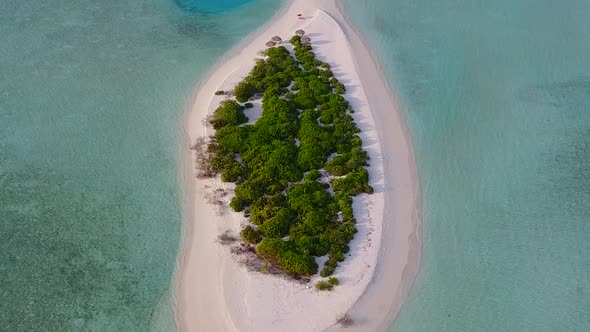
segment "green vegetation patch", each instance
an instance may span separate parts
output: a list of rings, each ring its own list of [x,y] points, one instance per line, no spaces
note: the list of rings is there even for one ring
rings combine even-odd
[[[244,211],[250,222],[240,233],[243,242],[256,246],[256,253],[268,263],[296,276],[308,276],[316,274],[319,268],[314,257],[329,255],[320,273],[324,278],[330,276],[349,250],[348,244],[356,233],[351,196],[373,192],[366,167],[369,159],[350,113],[350,105],[343,96],[345,88],[333,75],[329,65],[316,59],[310,45],[301,45],[299,36],[290,39],[294,47],[295,58],[284,46],[270,48],[264,52],[265,58],[258,61],[248,76],[234,88],[235,100],[223,101],[208,120],[216,131],[207,148],[208,158],[204,165],[212,176],[220,174],[223,181],[236,183],[235,195],[229,204],[234,211]],[[243,109],[253,107],[249,101],[256,95],[262,95],[262,116],[254,123],[249,125]],[[329,289],[338,284],[337,278],[331,278],[319,287]]]
[[[315,284],[315,288],[320,291],[330,291],[333,289],[334,285],[334,284],[329,282],[329,281],[324,280],[320,280]]]
[[[315,288],[320,291],[331,291],[335,286],[339,285],[339,279],[335,277],[331,277],[327,279],[329,280],[320,280],[315,284]]]

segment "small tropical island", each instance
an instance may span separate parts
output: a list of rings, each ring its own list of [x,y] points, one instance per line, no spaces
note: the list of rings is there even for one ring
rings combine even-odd
[[[246,78],[237,84],[228,98],[224,100],[208,119],[215,132],[207,146],[200,164],[200,177],[214,177],[220,175],[222,181],[236,183],[235,193],[229,204],[233,211],[244,213],[250,222],[240,232],[242,242],[272,267],[277,268],[292,277],[309,277],[319,272],[322,277],[330,277],[349,251],[349,243],[357,232],[351,197],[364,193],[372,194],[373,188],[369,185],[368,154],[362,147],[359,130],[350,114],[355,112],[343,96],[346,87],[336,79],[327,63],[316,59],[309,38],[301,29],[290,40],[294,55],[284,46],[274,46],[282,40],[277,36],[269,43]],[[252,101],[262,98],[262,114],[252,125],[243,111],[253,107]],[[316,283],[317,290],[329,290],[339,282],[336,278]],[[328,256],[323,266],[317,266],[316,257]]]
[[[287,1],[282,13],[221,60],[198,85],[187,109],[185,123],[186,143],[181,184],[185,193],[183,241],[175,285],[176,319],[181,331],[296,331],[383,330],[400,309],[417,272],[421,248],[419,190],[411,141],[394,97],[370,51],[343,14],[336,0]]]

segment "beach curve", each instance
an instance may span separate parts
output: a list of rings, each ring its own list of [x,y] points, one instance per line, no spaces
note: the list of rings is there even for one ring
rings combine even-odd
[[[218,66],[200,87],[187,113],[186,120],[187,141],[193,144],[197,138],[209,135],[201,120],[223,97],[213,97],[217,89],[230,89],[249,72],[260,49],[264,49],[264,42],[275,33],[287,39],[299,28],[307,29],[313,39],[312,45],[319,59],[333,65],[335,76],[347,86],[346,98],[357,111],[354,117],[362,132],[363,140],[371,158],[371,183],[377,191],[374,195],[363,195],[354,201],[359,231],[351,244],[351,255],[337,271],[337,276],[344,282],[331,294],[320,294],[308,287],[261,274],[247,272],[236,263],[227,250],[215,242],[218,235],[228,229],[239,229],[239,215],[232,213],[220,217],[206,202],[207,189],[221,185],[217,180],[194,180],[194,157],[186,153],[182,181],[186,192],[183,252],[179,260],[175,290],[177,327],[183,331],[246,331],[267,328],[301,331],[336,330],[334,323],[338,315],[348,312],[356,323],[353,328],[357,330],[384,330],[400,309],[418,270],[421,250],[419,191],[412,147],[401,113],[397,110],[395,100],[373,57],[356,32],[347,22],[335,0],[289,2],[279,16]],[[303,12],[307,19],[295,20],[295,13]],[[231,185],[223,184],[224,188],[231,190]]]

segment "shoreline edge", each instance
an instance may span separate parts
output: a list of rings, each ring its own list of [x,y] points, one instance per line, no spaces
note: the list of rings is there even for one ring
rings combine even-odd
[[[334,20],[345,36],[354,60],[354,69],[358,73],[376,128],[380,150],[388,152],[381,155],[384,178],[384,199],[388,204],[383,206],[380,235],[376,266],[369,281],[347,312],[353,317],[363,321],[346,330],[386,330],[400,310],[414,282],[420,266],[422,247],[420,204],[420,194],[415,157],[405,122],[388,82],[379,69],[377,58],[361,39],[360,34],[345,15],[341,4],[335,0],[299,1],[295,9],[295,1],[288,0],[274,18],[221,59],[198,85],[185,115],[185,140],[187,144],[182,146],[181,185],[183,192],[183,235],[174,286],[175,316],[177,326],[181,331],[204,330],[238,330],[228,306],[225,286],[228,272],[233,273],[226,265],[231,264],[231,257],[225,257],[215,240],[221,227],[207,217],[212,211],[197,210],[195,203],[199,199],[201,180],[195,182],[193,154],[188,149],[198,136],[203,136],[200,120],[210,107],[200,102],[203,97],[211,99],[213,92],[206,90],[216,89],[241,67],[246,66],[254,59],[242,59],[248,46],[282,29],[275,27],[295,10],[310,12],[313,7],[324,12]],[[187,264],[196,260],[203,270],[187,274]],[[339,330],[332,319],[322,327],[331,331]],[[202,283],[207,287],[187,289],[187,284]],[[208,222],[196,224],[196,211],[202,221]],[[199,274],[200,280],[187,280]],[[217,266],[205,266],[213,261]],[[212,255],[200,258],[205,252]],[[204,209],[212,210],[210,205]]]

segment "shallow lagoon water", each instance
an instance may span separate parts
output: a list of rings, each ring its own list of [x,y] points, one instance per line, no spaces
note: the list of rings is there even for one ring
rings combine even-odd
[[[589,1],[576,0],[564,2],[530,0],[468,1],[385,0],[365,1],[343,0],[345,9],[375,52],[398,97],[414,142],[423,201],[423,262],[414,288],[390,331],[494,331],[590,331],[590,179],[590,44]]]
[[[174,1],[139,0],[75,1],[66,0],[20,1],[0,1],[0,124],[0,290],[0,331],[69,330],[119,331],[174,330],[169,292],[175,267],[181,233],[181,196],[178,175],[182,140],[182,117],[197,83],[221,56],[274,14],[281,5],[280,1],[256,0],[249,3],[227,2],[227,11],[218,6],[215,13],[181,9]]]
[[[238,8],[252,2],[254,0],[218,0],[214,1],[208,0],[175,0],[176,4],[183,10],[191,12],[195,12],[204,14],[221,13],[227,12]]]
[[[282,3],[273,0],[189,1],[12,1],[0,2],[0,136],[0,328],[13,331],[50,330],[173,330],[169,293],[181,232],[181,212],[177,170],[181,146],[181,117],[195,86],[217,59],[275,13]],[[398,97],[414,141],[423,196],[424,242],[422,269],[407,302],[391,331],[590,331],[590,240],[590,181],[590,60],[590,27],[585,17],[590,10],[588,1],[574,0],[562,3],[546,0],[492,1],[344,1],[345,8],[377,56]]]

